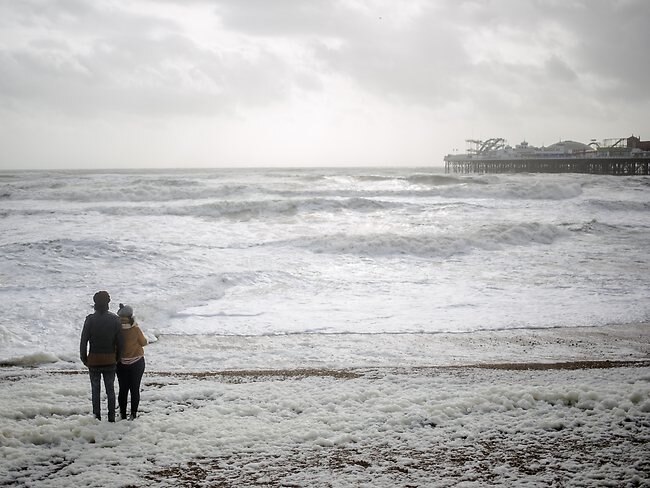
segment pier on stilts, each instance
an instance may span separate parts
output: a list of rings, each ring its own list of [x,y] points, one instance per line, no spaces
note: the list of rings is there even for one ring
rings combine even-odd
[[[520,173],[524,172],[535,173],[577,173],[624,176],[649,175],[650,158],[617,158],[600,158],[578,159],[574,158],[544,159],[491,159],[487,158],[477,159],[454,159],[453,161],[445,160],[445,173]]]
[[[573,173],[626,176],[650,175],[650,141],[641,141],[639,137],[632,136],[627,138],[607,139],[600,143],[593,141],[589,144],[572,141],[561,141],[550,146],[541,148],[530,146],[525,141],[514,147],[508,146],[504,138],[495,138],[484,140],[466,140],[471,145],[466,154],[450,154],[444,157],[446,173]]]

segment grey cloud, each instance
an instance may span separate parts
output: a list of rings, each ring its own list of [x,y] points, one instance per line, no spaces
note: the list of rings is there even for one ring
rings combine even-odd
[[[322,46],[315,52],[335,71],[348,74],[366,89],[371,89],[380,95],[393,97],[412,103],[424,103],[428,105],[439,105],[451,98],[456,98],[459,94],[459,80],[468,71],[467,57],[453,30],[441,24],[430,33],[428,22],[422,21],[406,30],[393,32],[382,30],[380,26],[372,29],[362,38],[348,39],[340,49],[332,49]]]
[[[633,102],[641,97],[647,101],[650,97],[647,87],[650,83],[650,65],[648,61],[647,48],[650,44],[650,30],[647,25],[650,18],[650,3],[645,0],[541,0],[526,2],[514,0],[476,3],[475,8],[466,12],[467,18],[476,29],[485,24],[496,30],[501,27],[518,30],[532,43],[536,42],[545,43],[549,57],[545,61],[548,73],[561,81],[576,82],[576,91],[594,90],[592,96],[607,98],[614,96]],[[566,45],[557,40],[543,38],[542,34],[547,27],[557,27],[574,41]],[[589,78],[601,81],[601,87],[590,87],[583,82]]]
[[[556,80],[564,82],[572,82],[578,79],[576,72],[565,62],[556,56],[552,56],[549,60],[546,61],[545,66],[548,75],[552,80]]]
[[[242,105],[272,103],[287,96],[284,80],[288,67],[278,56],[260,46],[255,57],[244,57],[235,52],[221,52],[200,47],[184,35],[181,28],[169,20],[130,15],[123,11],[92,9],[75,2],[59,0],[62,11],[53,12],[51,8],[39,10],[36,3],[26,2],[11,15],[34,27],[30,33],[41,36],[27,45],[0,49],[0,106],[11,109],[22,106],[38,109],[44,108],[70,114],[91,115],[106,111],[125,112],[143,115],[187,114],[211,114],[231,111]],[[72,30],[71,24],[82,26]]]
[[[155,28],[174,31],[178,31],[178,25],[164,18],[130,14],[118,8],[118,4],[107,3],[102,1],[91,2],[83,0],[23,0],[19,2],[5,1],[0,3],[0,24],[11,27],[17,25],[52,35],[63,33],[70,36],[83,39],[88,36],[117,35],[121,33],[147,32]]]
[[[389,13],[378,7],[376,11],[355,9],[343,1],[318,0],[309,2],[297,0],[281,0],[273,3],[273,8],[268,8],[268,2],[256,0],[248,2],[223,1],[217,10],[227,28],[257,36],[285,37],[299,39],[325,67],[326,71],[347,76],[354,80],[364,89],[371,90],[383,97],[387,96],[409,102],[437,105],[458,94],[458,78],[468,71],[467,56],[462,47],[460,33],[452,23],[446,21],[444,12],[439,16],[433,2],[423,4],[423,9],[418,19],[402,24],[393,23]],[[332,47],[333,40],[338,42],[336,47]]]
[[[614,83],[613,91],[605,90],[603,95],[614,95],[624,99],[650,99],[650,93],[647,88],[650,84],[650,58],[648,54],[650,43],[650,29],[648,24],[650,17],[650,2],[640,0],[612,2],[599,1],[590,6],[591,14],[588,18],[576,19],[574,25],[582,41],[576,51],[576,57],[581,69]]]
[[[215,12],[222,20],[225,25],[234,30],[260,36],[306,37],[325,36],[333,36],[355,30],[354,13],[339,0],[273,0],[272,4],[265,0],[248,0],[244,2],[233,0],[223,0],[216,3]]]
[[[550,63],[540,66],[499,63],[484,64],[476,68],[475,76],[491,81],[472,87],[472,95],[483,112],[489,115],[494,122],[523,117],[530,118],[532,114],[537,119],[551,119],[581,113],[589,113],[595,116],[599,108],[590,96],[582,92],[576,79],[571,76],[571,70],[557,58]],[[557,75],[557,69],[563,72],[562,78]]]
[[[4,74],[0,83],[3,101],[20,99],[28,106],[44,107],[71,113],[91,114],[101,110],[132,111],[136,112],[140,110],[173,111],[179,109],[192,110],[197,103],[187,91],[177,92],[168,88],[178,82],[179,74],[174,68],[158,66],[154,59],[145,61],[132,51],[126,53],[114,44],[103,41],[88,54],[83,54],[60,50],[22,50],[0,53],[0,69]],[[149,49],[149,56],[159,50]]]
[[[16,45],[7,37],[0,44],[0,105],[7,107],[28,105],[88,114],[109,110],[151,114],[212,114],[232,111],[239,107],[281,103],[289,98],[294,87],[304,90],[320,90],[328,73],[352,79],[360,88],[384,99],[435,108],[457,100],[471,100],[477,105],[486,105],[486,99],[501,100],[501,108],[519,109],[517,99],[543,104],[574,103],[576,108],[594,107],[587,99],[649,100],[650,64],[646,60],[650,38],[645,24],[650,16],[650,3],[645,0],[568,0],[422,1],[417,17],[397,23],[376,2],[376,13],[370,3],[351,3],[344,0],[195,0],[174,5],[190,9],[199,3],[210,8],[227,31],[254,40],[255,55],[245,57],[234,51],[196,45],[180,25],[167,18],[129,13],[117,4],[76,0],[22,0],[18,2],[0,1],[0,25],[29,31],[36,38],[30,45]],[[506,60],[474,63],[464,40],[478,30],[493,33],[512,32],[524,47],[544,45],[544,57],[523,63]],[[312,56],[310,70],[293,64],[269,47],[276,40],[293,43]],[[574,42],[548,38],[549,26],[567,34]]]
[[[239,1],[223,0],[216,9],[226,26],[249,35],[291,37],[313,46],[314,53],[330,70],[349,76],[365,88],[386,95],[431,105],[460,97],[459,86],[471,90],[475,86],[501,82],[495,78],[485,77],[485,69],[470,64],[471,54],[464,49],[463,37],[482,30],[494,32],[499,37],[501,30],[517,32],[522,44],[544,45],[548,56],[543,59],[532,59],[525,64],[536,63],[546,71],[526,80],[533,84],[553,82],[573,83],[576,91],[595,90],[593,95],[607,97],[615,95],[630,99],[649,97],[650,65],[647,61],[647,48],[650,44],[650,36],[647,21],[650,17],[650,2],[643,0],[534,0],[459,1],[451,0],[424,1],[419,17],[401,31],[382,26],[380,10],[375,17],[366,17],[343,1],[324,1],[277,0],[271,9],[264,0]],[[575,44],[547,38],[549,26],[564,31],[567,37],[575,39]],[[343,41],[340,48],[332,49],[318,42],[318,38],[334,38]],[[589,78],[602,79],[604,87],[614,85],[614,89],[588,87],[583,81]],[[516,77],[528,67],[508,65]]]

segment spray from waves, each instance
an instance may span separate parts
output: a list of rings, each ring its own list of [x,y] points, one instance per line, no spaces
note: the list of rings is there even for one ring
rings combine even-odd
[[[417,205],[406,203],[384,201],[374,199],[353,197],[340,199],[315,197],[317,198],[261,200],[221,200],[209,203],[185,205],[181,203],[173,205],[131,205],[127,204],[91,206],[85,210],[107,215],[120,216],[168,216],[222,219],[241,221],[289,217],[304,213],[334,213],[347,211],[365,213],[396,209],[421,208]],[[40,209],[35,210],[13,209],[10,214],[22,215],[52,214],[52,210]],[[72,213],[78,213],[78,209],[57,209],[57,214]]]
[[[303,212],[312,213],[326,213],[347,211],[360,212],[371,212],[404,207],[404,204],[394,203],[362,198],[332,199],[312,198],[314,199],[284,200],[233,202],[217,202],[193,207],[173,208],[168,211],[175,215],[187,215],[203,217],[223,217],[232,219],[245,220],[260,218],[293,216]]]
[[[392,182],[406,184],[423,187],[434,187],[452,185],[481,185],[488,184],[495,179],[488,176],[473,176],[465,175],[459,176],[430,173],[416,173],[409,175],[405,175],[400,172],[395,174],[373,174],[339,175],[331,177],[322,176],[320,179],[331,181],[335,180],[341,182],[352,183],[355,187],[357,183],[366,184]]]
[[[576,183],[567,183],[536,182],[522,184],[488,185],[470,188],[464,187],[454,187],[441,191],[441,195],[446,197],[469,198],[504,199],[513,200],[564,200],[576,198],[582,194],[582,188],[580,184]]]
[[[356,175],[351,177],[352,180],[360,182],[386,182],[390,181],[403,182],[416,185],[436,186],[440,186],[458,184],[487,184],[488,182],[485,178],[464,176],[462,177],[423,173],[418,173],[409,176],[397,175],[386,175],[376,174]]]
[[[176,183],[143,181],[118,187],[106,184],[99,185],[95,184],[85,187],[78,185],[63,187],[53,184],[40,188],[5,188],[0,195],[0,198],[7,200],[30,200],[80,202],[163,202],[170,201],[241,197],[257,190],[251,186],[226,184],[213,187],[201,185],[197,182],[180,180]]]
[[[435,175],[415,175],[408,178],[412,182],[422,185],[431,185],[437,188],[439,196],[450,198],[469,198],[523,200],[563,200],[576,198],[582,194],[582,187],[580,183],[572,182],[557,182],[533,180],[515,180],[495,178],[469,177],[455,177]]]
[[[433,187],[427,187],[427,185],[417,185],[411,188],[394,190],[377,188],[369,189],[364,188],[354,189],[327,189],[271,190],[267,193],[289,198],[310,197],[331,197],[335,196],[367,198],[407,198],[412,199],[437,197],[441,198],[456,199],[513,200],[566,200],[578,197],[582,194],[582,186],[577,183],[549,183],[541,182],[522,184],[494,184],[487,181],[481,183],[469,185],[465,182],[457,184],[451,182]]]
[[[607,223],[593,219],[587,222],[577,223],[563,223],[562,226],[575,233],[592,234],[613,237],[613,236],[624,237],[629,237],[633,235],[637,238],[642,238],[649,235],[647,230],[650,226],[642,227],[635,224],[633,225],[617,223]]]
[[[315,237],[301,238],[271,243],[280,246],[293,246],[309,250],[315,253],[364,255],[369,256],[384,256],[407,255],[419,257],[436,257],[445,258],[459,254],[465,254],[475,250],[498,251],[511,246],[524,246],[537,244],[550,245],[557,239],[569,235],[568,231],[554,225],[535,223],[526,223],[522,224],[505,224],[489,226],[472,233],[455,235],[425,234],[412,235],[389,233],[380,233],[352,235],[342,233]]]
[[[400,178],[390,175],[368,174],[370,175],[358,175],[354,176],[354,180],[355,179],[362,182],[376,182],[391,181],[396,179],[400,179]]]
[[[650,209],[650,201],[620,201],[595,199],[591,199],[584,202],[584,205],[598,209],[602,209],[615,212],[648,212]]]
[[[429,174],[415,174],[405,178],[405,180],[412,184],[432,186],[459,185],[485,185],[490,183],[486,178],[466,176],[462,177]]]
[[[60,258],[70,262],[104,259],[113,261],[122,258],[138,261],[144,258],[156,259],[159,253],[151,249],[143,251],[133,245],[116,240],[68,239],[52,239],[21,243],[12,243],[0,246],[4,255],[27,263],[41,259],[46,256],[52,259]],[[56,264],[50,260],[49,265]]]
[[[417,173],[406,176],[388,176],[380,175],[356,176],[361,181],[384,181],[388,180],[403,181],[415,187],[403,192],[405,196],[421,194],[425,196],[437,195],[443,197],[484,198],[494,198],[547,200],[561,200],[574,198],[582,194],[582,187],[580,183],[572,182],[566,182],[532,181],[519,179],[515,180],[490,176],[459,176],[422,173]]]

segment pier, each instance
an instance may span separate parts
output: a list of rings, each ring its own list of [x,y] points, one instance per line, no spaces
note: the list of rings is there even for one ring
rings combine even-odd
[[[572,141],[561,141],[550,146],[540,148],[528,145],[525,141],[514,147],[508,146],[504,138],[494,138],[486,140],[466,140],[470,145],[466,154],[450,154],[444,157],[446,173],[574,173],[625,176],[650,175],[650,141],[641,141],[639,137],[632,136],[627,138],[607,139],[598,144],[594,139],[588,144]]]
[[[614,157],[612,158],[588,158],[583,159],[573,158],[543,159],[512,159],[484,158],[478,159],[466,158],[449,160],[445,158],[445,173],[520,173],[524,172],[533,173],[579,173],[624,176],[649,175],[650,157],[640,158],[628,158]]]

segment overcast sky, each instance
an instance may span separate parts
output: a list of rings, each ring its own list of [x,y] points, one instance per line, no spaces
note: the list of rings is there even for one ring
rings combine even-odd
[[[466,149],[466,138],[504,137],[512,146],[525,139],[532,145],[549,145],[563,138],[581,141],[637,135],[650,140],[650,0],[641,0],[109,0],[0,0],[0,168],[59,168],[354,165],[441,166],[444,154]]]

